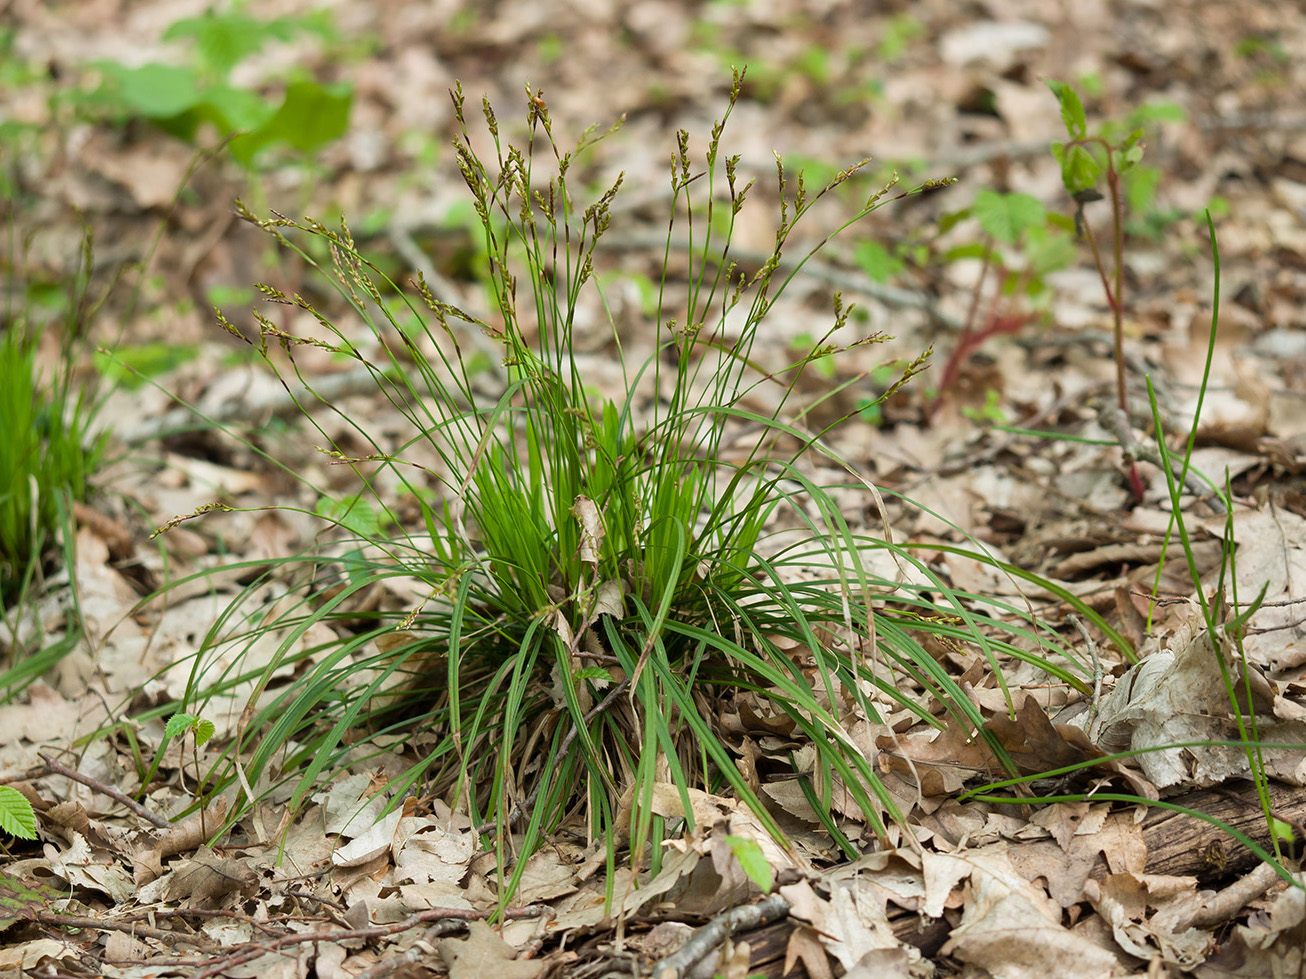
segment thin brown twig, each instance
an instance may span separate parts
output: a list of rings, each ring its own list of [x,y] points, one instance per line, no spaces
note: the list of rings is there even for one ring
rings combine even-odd
[[[1098,410],[1099,420],[1103,428],[1115,438],[1121,449],[1128,458],[1144,460],[1165,472],[1164,460],[1156,444],[1139,441],[1133,436],[1127,415],[1115,406],[1104,404]],[[1183,482],[1186,489],[1218,513],[1224,513],[1228,510],[1217,490],[1203,482],[1193,469],[1184,474]],[[1171,459],[1171,471],[1177,479],[1180,474],[1177,470],[1179,460]]]
[[[394,954],[389,954],[374,965],[355,975],[353,979],[381,979],[413,964],[421,962],[429,956],[430,952],[419,945]]]
[[[337,942],[353,939],[368,939],[381,938],[400,933],[425,923],[455,920],[486,920],[497,912],[449,908],[437,908],[423,911],[395,923],[341,931],[321,931],[290,934],[266,943],[248,943],[220,958],[211,960],[208,967],[194,974],[193,979],[211,979],[227,970],[265,954],[298,944],[321,941]],[[505,918],[524,918],[535,917],[543,913],[543,908],[533,905],[520,908],[505,909],[502,913]]]
[[[170,828],[172,824],[167,818],[152,812],[113,786],[107,785],[62,764],[44,753],[38,755],[52,773],[61,775],[86,786],[118,802],[159,828],[165,829]]]
[[[66,928],[123,932],[137,937],[150,938],[172,944],[179,942],[198,945],[212,943],[205,935],[155,928],[141,924],[136,920],[125,921],[68,915],[57,912],[37,911],[31,916],[31,920],[44,925]]]
[[[733,934],[741,930],[759,927],[787,916],[790,909],[789,901],[776,892],[755,903],[734,908],[716,917],[706,925],[695,931],[680,949],[656,963],[652,969],[653,979],[679,979]]]
[[[1090,722],[1096,719],[1100,708],[1101,696],[1101,688],[1104,672],[1100,659],[1096,643],[1084,624],[1075,614],[1066,615],[1066,621],[1078,630],[1087,647],[1092,659],[1093,668],[1092,672],[1093,686],[1089,717]]]
[[[48,766],[34,766],[24,771],[0,776],[0,785],[10,785],[17,783],[35,781],[52,773]]]
[[[1207,929],[1227,922],[1240,912],[1248,903],[1265,895],[1281,878],[1273,864],[1263,862],[1247,874],[1213,895],[1187,917],[1175,923],[1173,933],[1177,934],[1189,928]]]

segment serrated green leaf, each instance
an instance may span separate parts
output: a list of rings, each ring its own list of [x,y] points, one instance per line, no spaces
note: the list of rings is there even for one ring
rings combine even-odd
[[[1072,216],[1056,212],[1053,212],[1048,215],[1048,222],[1050,226],[1070,234],[1075,234],[1076,230],[1074,218]]]
[[[207,719],[201,719],[194,726],[194,734],[197,747],[201,747],[212,737],[215,732],[215,726],[213,722]]]
[[[163,34],[163,40],[193,39],[201,63],[216,76],[224,78],[236,64],[260,50],[269,39],[286,40],[293,35],[291,22],[284,20],[263,21],[238,14],[216,14],[210,9],[204,16],[176,21]]]
[[[24,839],[36,839],[36,817],[30,802],[19,792],[10,786],[0,786],[0,828],[11,835]]]
[[[997,240],[1012,245],[1016,244],[1027,229],[1040,226],[1046,221],[1046,211],[1038,200],[1030,195],[1021,193],[998,193],[986,188],[978,192],[973,206],[975,215],[984,231]]]
[[[1075,262],[1078,252],[1074,239],[1066,231],[1073,231],[1073,221],[1062,219],[1070,224],[1068,229],[1059,220],[1053,230],[1046,226],[1030,229],[1026,239],[1025,251],[1029,259],[1029,269],[1033,276],[1030,282],[1031,294],[1036,294],[1043,289],[1042,277],[1069,266]]]
[[[170,717],[165,726],[165,737],[171,740],[183,736],[196,720],[195,716],[185,713],[176,713]]]
[[[1074,145],[1065,148],[1063,153],[1058,156],[1062,166],[1062,176],[1063,184],[1072,196],[1094,187],[1102,171],[1102,167],[1085,146]]]
[[[970,217],[972,212],[970,207],[951,212],[946,213],[940,217],[938,222],[940,234],[945,234],[962,221]]]
[[[1083,139],[1087,134],[1085,110],[1078,94],[1073,87],[1066,83],[1056,80],[1049,80],[1047,84],[1059,103],[1064,124],[1072,140]]]
[[[983,259],[986,252],[985,245],[979,240],[958,245],[948,249],[939,256],[939,260],[944,263],[950,263],[965,259]]]
[[[760,846],[755,840],[735,835],[727,835],[725,839],[745,873],[764,893],[770,893],[774,885],[774,871],[766,859]]]
[[[1140,106],[1131,111],[1127,117],[1128,121],[1133,124],[1141,124],[1161,122],[1184,122],[1187,118],[1187,114],[1184,108],[1177,103],[1165,101],[1156,101]]]
[[[275,105],[254,92],[224,85],[219,85],[205,90],[203,102],[193,110],[212,123],[224,136],[238,132],[255,130],[266,123],[276,111]]]
[[[903,261],[888,251],[885,247],[878,242],[870,240],[864,240],[857,243],[854,249],[854,259],[867,276],[876,282],[884,283],[903,269]]]
[[[1126,202],[1130,210],[1137,214],[1145,214],[1152,210],[1155,203],[1162,172],[1158,168],[1138,166],[1130,169],[1124,173],[1122,181]]]
[[[104,74],[106,93],[128,113],[158,120],[180,115],[198,105],[203,100],[193,69],[155,63],[151,63],[132,68],[113,62],[102,62],[97,65]]]
[[[317,514],[336,523],[360,537],[372,540],[379,535],[381,528],[381,521],[374,506],[369,501],[357,496],[350,496],[337,501],[324,496],[318,500],[315,509]]]
[[[248,164],[262,150],[273,145],[284,144],[306,154],[313,153],[343,135],[347,128],[352,99],[352,88],[346,84],[324,86],[314,82],[298,82],[289,86],[282,104],[266,122],[255,130],[232,141],[229,149],[239,161]]]
[[[286,121],[283,137],[291,146],[305,153],[315,152],[344,134],[347,128],[353,93],[352,87],[347,84],[323,86],[315,82],[300,82],[288,87],[285,100],[277,115]]]

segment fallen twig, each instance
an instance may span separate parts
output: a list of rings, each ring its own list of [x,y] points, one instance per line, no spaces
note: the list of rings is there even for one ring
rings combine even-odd
[[[1116,440],[1128,458],[1143,460],[1161,469],[1165,469],[1160,451],[1156,445],[1135,439],[1123,412],[1114,405],[1104,405],[1099,411],[1099,418],[1103,426]],[[1184,486],[1191,493],[1208,504],[1216,513],[1226,513],[1226,506],[1216,490],[1202,480],[1194,470],[1190,469],[1183,475]],[[1177,477],[1181,474],[1172,467],[1172,473]],[[1172,466],[1179,461],[1172,459]]]
[[[42,752],[39,756],[52,773],[62,775],[113,799],[159,828],[170,828],[172,824],[167,818],[152,812],[114,787],[107,785],[66,766],[58,762]]]
[[[689,939],[679,950],[656,963],[652,970],[653,979],[679,979],[691,968],[717,948],[731,935],[742,930],[760,927],[787,916],[790,908],[788,900],[778,894],[772,894],[755,903],[737,907],[718,916],[692,934]]]
[[[192,979],[210,979],[265,954],[298,944],[322,941],[338,942],[353,939],[375,939],[397,934],[428,922],[486,920],[496,912],[449,908],[436,908],[420,912],[398,922],[349,930],[326,930],[285,935],[273,941],[248,943],[230,951],[226,955],[210,960],[208,967],[194,974]],[[505,909],[502,913],[505,918],[526,918],[539,916],[545,910],[539,906]]]
[[[1207,929],[1231,921],[1248,903],[1265,895],[1281,878],[1277,869],[1269,863],[1262,863],[1247,874],[1218,892],[1206,901],[1186,919],[1176,922],[1172,931],[1177,934],[1190,928]]]
[[[38,911],[30,916],[30,920],[48,926],[95,931],[117,931],[139,938],[147,938],[163,942],[169,946],[181,943],[202,947],[212,944],[212,940],[202,933],[188,933],[180,931],[150,927],[136,917],[126,920],[107,918],[103,919],[86,916],[77,916],[48,911]]]

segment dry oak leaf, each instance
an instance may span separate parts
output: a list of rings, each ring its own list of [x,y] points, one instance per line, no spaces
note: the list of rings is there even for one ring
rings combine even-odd
[[[1086,827],[1086,832],[1072,831],[1068,838],[1063,834],[1064,825],[1053,831],[1053,840],[1030,841],[1011,849],[1008,854],[1014,866],[1032,883],[1044,879],[1050,896],[1066,909],[1084,899],[1086,883],[1102,863],[1112,873],[1141,873],[1146,865],[1147,849],[1142,834],[1142,828],[1131,812],[1106,813],[1108,806],[1095,807],[1106,816],[1099,828]],[[1036,818],[1048,818],[1063,807],[1050,807],[1035,814]]]
[[[1192,973],[1199,979],[1228,979],[1235,977],[1301,976],[1306,969],[1306,891],[1299,887],[1288,887],[1275,898],[1267,911],[1259,912],[1249,918],[1246,924],[1234,925],[1232,937],[1220,947],[1220,951]]]
[[[1022,774],[1034,774],[1061,768],[1100,757],[1104,754],[1092,744],[1082,730],[1069,725],[1054,725],[1034,697],[1026,697],[1017,711],[1017,717],[1013,719],[1005,715],[994,717],[985,724],[985,728],[994,734]]]
[[[927,879],[963,881],[963,917],[940,952],[1008,979],[1044,979],[1052,974],[1065,979],[1122,975],[1127,971],[1115,955],[1064,926],[1061,907],[1041,890],[1025,880],[999,847],[953,855],[926,854]],[[955,864],[951,871],[944,872],[942,867],[931,869],[931,864]]]
[[[194,858],[181,865],[167,883],[164,896],[166,901],[190,901],[193,906],[202,908],[216,905],[223,897],[234,893],[251,894],[257,885],[258,877],[247,865],[245,860],[233,857],[219,858],[209,847],[201,847]]]
[[[998,774],[992,754],[980,739],[973,738],[961,724],[950,718],[945,731],[936,735],[932,733],[899,737],[883,735],[876,738],[876,745],[889,769],[908,777],[914,772],[919,779],[921,793],[925,796],[951,796],[960,790],[968,779],[985,774]]]
[[[1196,889],[1196,878],[1155,876],[1135,873],[1123,873],[1110,875],[1102,882],[1098,896],[1092,903],[1104,921],[1110,924],[1114,941],[1127,953],[1145,961],[1159,958],[1184,970],[1190,969],[1201,963],[1216,937],[1208,931],[1190,927],[1177,930],[1173,927],[1175,919],[1191,915],[1191,909],[1201,906]]]
[[[472,921],[469,927],[469,937],[464,940],[444,939],[438,947],[439,955],[449,970],[449,979],[478,979],[484,975],[495,979],[536,979],[548,965],[542,961],[516,959],[516,950],[498,936],[493,927],[483,921]]]
[[[227,807],[227,799],[219,797],[204,813],[197,813],[185,821],[174,824],[151,845],[142,846],[132,855],[134,866],[134,880],[138,887],[159,878],[163,872],[162,862],[165,858],[179,854],[198,847],[207,839],[207,827],[220,824],[225,818]]]

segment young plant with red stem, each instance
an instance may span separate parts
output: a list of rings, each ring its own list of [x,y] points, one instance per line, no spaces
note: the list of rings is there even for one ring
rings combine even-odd
[[[1124,221],[1121,175],[1139,162],[1143,154],[1142,129],[1136,130],[1116,145],[1102,137],[1088,135],[1084,108],[1078,95],[1069,84],[1049,80],[1048,85],[1060,103],[1061,111],[1070,139],[1053,145],[1053,152],[1061,165],[1063,184],[1076,202],[1075,223],[1078,234],[1088,242],[1112,317],[1118,405],[1125,418],[1129,417],[1123,338],[1124,290],[1123,271]],[[1112,208],[1112,243],[1113,273],[1108,277],[1096,236],[1083,214],[1084,205],[1103,198],[1096,188],[1097,180],[1104,175]],[[1137,502],[1143,502],[1144,489],[1136,464],[1125,449],[1129,484]]]

